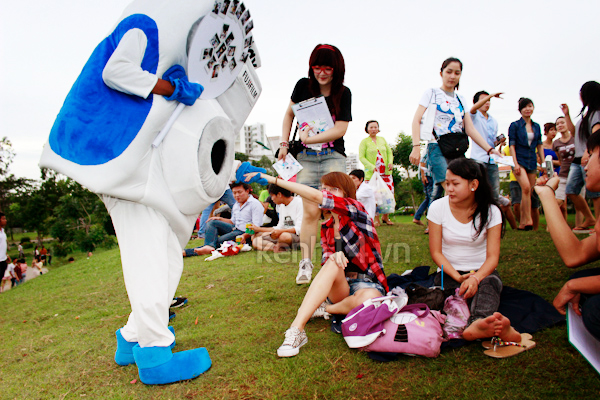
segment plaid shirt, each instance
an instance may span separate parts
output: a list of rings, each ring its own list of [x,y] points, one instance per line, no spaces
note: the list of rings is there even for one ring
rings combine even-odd
[[[386,276],[383,269],[380,245],[372,220],[361,203],[355,199],[337,197],[327,191],[323,191],[323,201],[319,208],[329,210],[339,215],[340,226],[339,230],[344,247],[344,251],[350,262],[357,266],[372,278],[373,282],[378,282],[389,292]],[[333,217],[322,223],[321,234],[321,244],[323,252],[321,266],[325,263],[330,256],[335,253],[334,221]]]

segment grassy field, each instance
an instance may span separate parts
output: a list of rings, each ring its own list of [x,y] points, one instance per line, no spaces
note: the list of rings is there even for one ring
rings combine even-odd
[[[177,351],[207,346],[213,361],[212,369],[195,380],[158,387],[145,386],[139,382],[136,366],[120,367],[114,363],[115,331],[126,322],[129,305],[123,282],[118,249],[96,253],[89,259],[80,256],[75,263],[61,266],[38,278],[0,295],[0,398],[9,399],[309,399],[473,398],[478,399],[577,399],[600,398],[600,377],[568,342],[565,324],[535,334],[536,348],[512,358],[499,360],[486,357],[478,344],[444,352],[436,359],[405,357],[395,362],[382,364],[372,361],[363,353],[348,349],[342,337],[329,331],[329,320],[311,321],[307,326],[309,341],[296,358],[280,359],[275,354],[307,288],[294,283],[299,255],[289,254],[276,258],[253,252],[209,262],[197,257],[187,259],[178,294],[189,298],[189,305],[177,311],[177,316],[172,322],[177,334]],[[533,291],[550,301],[571,273],[561,262],[547,233],[543,230],[536,232],[516,232],[509,229],[503,242],[499,271],[506,285]],[[395,226],[378,228],[386,259],[386,273],[399,273],[419,265],[431,265],[427,239],[420,228],[410,223],[411,217],[397,217]]]

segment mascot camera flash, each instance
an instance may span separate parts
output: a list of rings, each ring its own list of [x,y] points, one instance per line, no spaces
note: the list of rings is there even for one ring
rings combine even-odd
[[[205,348],[174,352],[175,340],[174,330],[168,326],[169,308],[183,270],[182,248],[187,244],[198,214],[206,207],[220,198],[227,187],[233,166],[235,138],[260,95],[261,87],[254,68],[260,66],[260,59],[253,40],[250,12],[240,0],[135,0],[127,7],[111,33],[96,47],[68,95],[56,119],[41,158],[40,167],[52,169],[73,179],[99,195],[103,200],[112,218],[120,248],[124,279],[132,310],[126,325],[117,331],[115,360],[120,366],[136,363],[141,381],[147,384],[164,384],[194,378],[210,368],[211,360]]]

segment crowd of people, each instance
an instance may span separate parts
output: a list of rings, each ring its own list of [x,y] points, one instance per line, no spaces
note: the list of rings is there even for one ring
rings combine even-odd
[[[598,161],[599,146],[592,140],[600,125],[600,85],[594,81],[584,84],[580,92],[583,105],[580,120],[573,125],[567,104],[560,105],[563,113],[553,122],[544,124],[544,138],[540,125],[531,119],[535,108],[532,99],[520,98],[517,109],[522,117],[510,125],[507,136],[498,133],[498,123],[489,112],[491,101],[503,94],[480,91],[474,95],[472,106],[457,92],[463,68],[461,60],[450,58],[443,62],[440,72],[442,86],[425,90],[415,114],[412,129],[413,148],[409,160],[418,166],[426,197],[414,216],[413,223],[424,225],[421,219],[426,212],[431,256],[438,269],[436,282],[444,275],[447,287],[456,288],[468,302],[471,314],[462,338],[472,340],[495,336],[504,341],[520,342],[521,336],[498,310],[503,284],[497,269],[500,253],[500,241],[508,221],[513,229],[528,231],[538,228],[540,203],[544,205],[549,231],[567,266],[578,266],[600,257],[600,244],[594,236],[579,242],[574,234],[568,237],[560,233],[566,226],[566,201],[571,199],[578,214],[574,233],[587,232],[599,221],[590,211],[585,197],[593,199],[594,209],[598,213],[596,184],[589,181],[585,190],[587,164]],[[392,189],[393,154],[385,139],[379,136],[379,123],[372,119],[365,124],[367,136],[359,145],[359,157],[365,169],[345,174],[345,152],[344,135],[351,120],[351,92],[344,84],[344,61],[339,49],[330,45],[317,45],[310,56],[308,77],[298,80],[285,114],[278,157],[283,160],[292,146],[303,168],[294,183],[246,168],[237,171],[236,183],[231,186],[235,201],[231,207],[231,219],[207,217],[205,246],[184,250],[184,255],[209,254],[224,241],[238,238],[258,251],[286,251],[299,248],[302,256],[296,278],[297,285],[312,282],[277,352],[280,357],[295,356],[308,341],[304,327],[311,318],[347,313],[366,300],[384,295],[389,291],[376,229],[380,223],[392,225],[388,215],[377,216],[374,194],[369,183],[376,171]],[[565,285],[553,303],[563,313],[568,302],[581,306],[586,326],[600,340],[600,300],[599,271],[593,270],[576,275]],[[315,134],[310,126],[295,127],[302,147],[290,140],[294,118],[292,105],[320,94],[324,96],[335,123],[331,129]],[[500,193],[499,160],[507,164],[512,159],[510,198]],[[322,258],[319,273],[312,279],[312,261],[320,219]],[[247,184],[255,181],[268,185],[269,202],[262,203],[253,197]],[[263,217],[271,202],[274,206],[279,219],[275,226],[262,226]],[[584,249],[576,255],[567,248],[580,245]],[[553,164],[550,172],[545,167],[546,158]],[[464,156],[470,145],[470,159]]]
[[[38,251],[38,245],[34,247],[31,269],[27,264],[22,242],[17,245],[18,256],[12,260],[8,253],[8,241],[5,231],[5,227],[7,223],[6,215],[0,211],[0,276],[2,277],[0,283],[0,294],[9,288],[13,288],[36,276],[43,275],[44,271],[44,265],[50,262],[51,256],[43,244]]]
[[[532,99],[520,98],[517,107],[521,117],[510,125],[507,136],[499,133],[498,123],[489,112],[492,99],[501,98],[502,93],[476,92],[471,105],[458,91],[464,65],[458,58],[448,58],[440,65],[441,87],[427,89],[422,95],[413,118],[410,162],[417,165],[426,198],[414,215],[413,223],[423,226],[422,217],[426,215],[430,254],[438,270],[435,281],[444,281],[468,301],[470,316],[462,337],[470,341],[494,336],[508,342],[517,342],[522,339],[507,317],[498,312],[503,284],[497,269],[500,256],[500,243],[507,221],[515,230],[530,231],[539,226],[539,207],[543,206],[549,233],[567,267],[578,267],[600,258],[600,240],[595,232],[600,222],[600,84],[590,81],[579,89],[582,106],[579,120],[574,125],[567,104],[561,104],[562,115],[542,127],[531,119],[535,109]],[[334,122],[333,127],[317,134],[310,125],[295,126],[295,157],[303,167],[293,182],[259,172],[238,162],[234,166],[230,186],[220,199],[231,210],[228,216],[211,216],[220,202],[209,205],[202,214],[198,226],[198,236],[204,239],[204,246],[183,250],[184,257],[212,254],[225,242],[233,241],[259,251],[281,252],[299,249],[302,255],[295,283],[310,285],[277,353],[281,357],[295,356],[308,341],[305,326],[311,318],[347,313],[367,300],[385,295],[390,290],[384,268],[377,228],[381,224],[394,225],[388,215],[377,215],[375,200],[369,181],[378,173],[393,194],[393,153],[385,139],[378,135],[380,127],[377,120],[366,121],[365,132],[369,135],[359,144],[359,156],[364,168],[347,174],[344,136],[352,119],[352,94],[344,84],[345,67],[343,55],[334,45],[320,44],[310,53],[308,78],[301,78],[296,84],[284,115],[278,159],[284,159],[292,147],[290,137],[294,123],[293,105],[316,96],[324,96]],[[557,310],[563,314],[570,302],[591,334],[600,340],[600,268],[578,272],[563,286],[553,302]],[[11,263],[6,254],[6,234],[0,228],[0,265],[3,278],[16,286],[25,279],[28,268],[21,256]],[[510,199],[500,192],[499,161],[506,163],[512,159]],[[320,220],[321,224],[321,267],[313,279],[313,258]],[[51,262],[47,250],[35,248],[33,267],[40,273],[45,262]],[[250,190],[252,181],[268,185],[264,202]],[[572,230],[567,223],[567,199],[571,200],[576,211],[576,225]],[[574,234],[583,232],[593,234],[580,241]],[[0,213],[0,227],[6,226],[6,217]],[[264,223],[270,209],[272,224]],[[591,199],[596,216],[591,212],[587,199]],[[552,169],[545,168],[545,160],[549,160]],[[469,159],[465,154],[470,145]]]

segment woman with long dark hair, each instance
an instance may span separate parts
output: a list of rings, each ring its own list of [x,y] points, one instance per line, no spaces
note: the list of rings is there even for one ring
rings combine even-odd
[[[586,173],[584,169],[588,162],[589,156],[586,150],[587,141],[592,134],[600,129],[600,83],[593,81],[588,81],[580,88],[580,96],[582,103],[582,108],[580,114],[582,117],[574,127],[569,112],[569,107],[565,104],[561,105],[567,124],[569,130],[574,132],[575,144],[575,155],[570,168],[567,180],[566,191],[567,196],[573,203],[576,209],[588,215],[580,228],[574,231],[587,232],[586,228],[594,226],[600,212],[600,192],[594,192],[586,189],[587,198],[593,198],[596,219],[589,218],[590,214],[586,212],[587,204],[583,198],[579,195],[585,183]]]
[[[284,116],[279,154],[278,159],[285,159],[289,145],[290,134],[294,118],[292,105],[314,97],[324,96],[334,123],[334,127],[314,135],[309,135],[311,128],[306,126],[298,130],[300,140],[305,145],[311,145],[311,148],[306,147],[297,156],[297,160],[304,168],[297,174],[297,182],[315,188],[319,187],[321,176],[333,171],[346,172],[346,157],[343,137],[352,118],[351,109],[351,91],[343,85],[345,74],[345,65],[343,56],[337,47],[327,44],[318,44],[312,52],[309,61],[308,78],[302,78],[296,84]],[[304,202],[302,229],[300,236],[302,256],[296,281],[299,284],[310,283],[313,265],[311,260],[315,245],[315,238],[317,234],[317,222],[321,213],[316,205],[308,202]],[[312,145],[317,145],[317,150]]]
[[[465,340],[472,340],[495,336],[507,341],[521,341],[520,334],[511,327],[509,319],[497,312],[500,301],[502,282],[496,269],[499,261],[500,243],[504,228],[503,216],[495,201],[495,196],[489,184],[485,167],[470,159],[460,158],[449,162],[446,177],[446,196],[432,203],[428,212],[430,252],[433,260],[439,267],[443,266],[445,287],[460,288],[459,292],[470,304],[471,315],[463,335]],[[441,273],[436,277],[436,281],[441,281]]]
[[[537,166],[542,164],[544,151],[543,150],[541,128],[536,122],[532,121],[531,116],[534,111],[534,105],[531,99],[525,98],[520,98],[518,104],[518,109],[522,116],[519,120],[512,123],[509,127],[509,140],[510,152],[514,163],[513,172],[521,189],[522,196],[520,210],[520,224],[518,230],[533,230],[532,207],[532,202],[531,197],[533,193],[533,188],[537,174]]]
[[[318,205],[325,215],[326,219],[321,228],[321,243],[323,250],[321,268],[308,290],[294,320],[285,333],[285,340],[277,351],[278,357],[291,357],[297,355],[301,346],[308,342],[304,327],[311,318],[327,317],[331,314],[346,314],[368,299],[383,296],[389,289],[383,267],[380,245],[372,220],[361,203],[356,200],[356,187],[349,175],[341,172],[331,172],[321,178],[321,190],[261,174],[260,178],[297,194],[305,201]],[[243,175],[247,182],[256,177],[257,173]]]
[[[474,126],[469,113],[465,108],[468,104],[463,97],[457,93],[463,68],[462,62],[456,58],[448,58],[442,64],[440,71],[442,82],[442,87],[428,89],[423,95],[413,119],[412,128],[412,138],[413,148],[409,158],[411,163],[417,166],[421,157],[420,150],[420,140],[425,140],[429,142],[427,147],[428,163],[436,187],[434,191],[434,199],[440,198],[443,193],[443,187],[445,183],[446,170],[448,161],[442,153],[438,144],[438,140],[441,136],[449,134],[456,134],[464,132],[488,154],[501,155],[498,151],[487,143]],[[421,121],[427,110],[427,117],[422,125]]]

